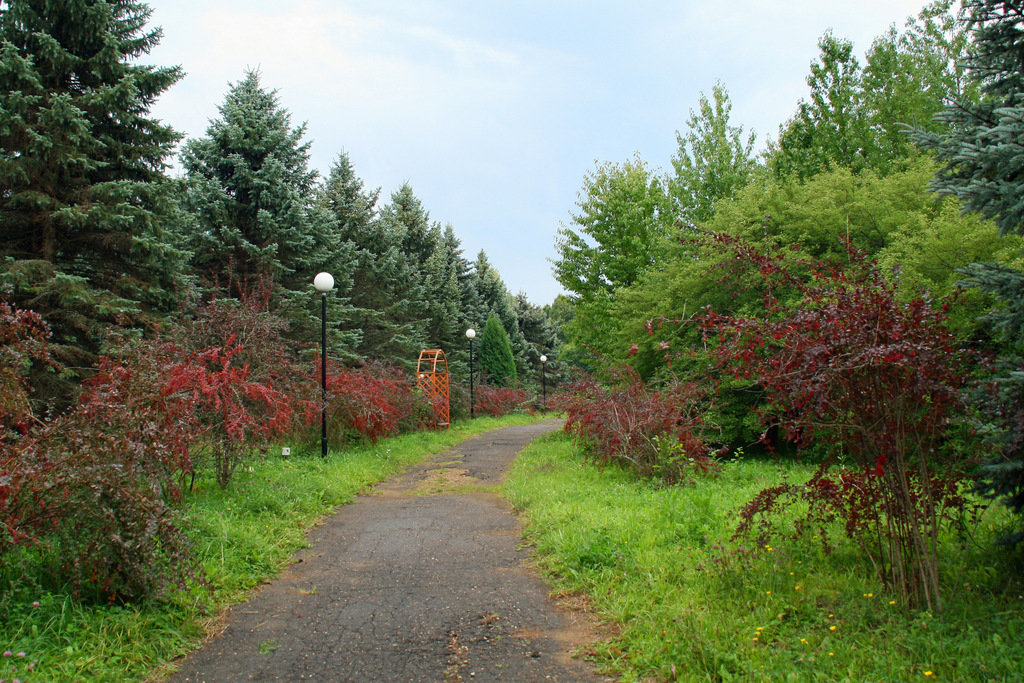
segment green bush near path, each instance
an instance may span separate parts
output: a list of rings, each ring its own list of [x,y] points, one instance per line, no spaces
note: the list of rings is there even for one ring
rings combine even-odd
[[[338,507],[351,501],[361,490],[474,435],[500,427],[535,422],[542,416],[514,415],[498,419],[489,417],[457,423],[448,431],[410,433],[340,452],[333,451],[324,460],[312,452],[288,457],[270,457],[238,472],[230,489],[221,489],[212,478],[197,481],[193,492],[186,497],[188,530],[211,590],[196,586],[186,593],[169,594],[165,601],[138,605],[86,607],[64,595],[40,592],[32,577],[33,555],[27,551],[0,576],[0,676],[0,680],[44,681],[127,681],[151,679],[169,671],[168,662],[198,646],[223,609],[244,599],[252,588],[274,576],[297,550],[305,546],[308,528]]]
[[[517,459],[504,490],[509,500],[526,514],[528,542],[536,546],[537,562],[558,591],[586,595],[599,616],[614,626],[612,640],[585,648],[601,668],[628,680],[713,680],[883,681],[929,679],[968,681],[1019,681],[1024,654],[1024,601],[1020,557],[992,546],[1006,511],[991,507],[977,523],[944,537],[940,554],[945,603],[941,613],[908,610],[882,591],[871,567],[864,565],[856,548],[841,546],[826,555],[815,537],[794,541],[788,532],[758,547],[730,539],[738,522],[738,509],[762,489],[786,476],[795,483],[810,475],[810,464],[749,458],[726,463],[720,477],[700,478],[688,487],[661,487],[614,467],[597,468],[585,462],[567,435],[552,434],[532,443]]]

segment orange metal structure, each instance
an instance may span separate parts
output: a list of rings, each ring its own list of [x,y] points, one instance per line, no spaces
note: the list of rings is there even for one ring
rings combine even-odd
[[[448,428],[450,424],[449,375],[446,357],[443,350],[436,349],[422,351],[419,357],[417,369],[417,385],[426,394],[432,405],[440,427]]]

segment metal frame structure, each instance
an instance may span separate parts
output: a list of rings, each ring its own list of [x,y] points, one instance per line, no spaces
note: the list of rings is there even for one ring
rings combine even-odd
[[[417,368],[417,385],[426,395],[432,404],[437,420],[438,427],[449,428],[450,422],[449,375],[447,361],[443,350],[437,349],[431,349],[420,352]]]

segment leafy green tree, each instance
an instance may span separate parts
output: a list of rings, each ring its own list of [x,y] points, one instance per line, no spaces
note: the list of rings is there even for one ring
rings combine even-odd
[[[580,211],[571,215],[573,227],[561,227],[556,245],[558,256],[553,269],[556,278],[575,301],[588,302],[606,297],[619,287],[628,286],[635,282],[642,272],[654,264],[672,224],[672,212],[663,181],[655,176],[644,161],[636,157],[622,164],[604,163],[585,175],[577,206]]]
[[[917,17],[908,20],[902,33],[893,27],[874,41],[866,56],[866,62],[862,76],[862,98],[878,155],[876,168],[885,168],[885,164],[917,153],[907,130],[908,125],[919,126],[931,132],[941,132],[946,126],[934,118],[943,109],[946,101],[976,100],[976,91],[965,78],[965,74],[969,35],[962,23],[958,22],[952,10],[952,0],[938,0],[924,7]]]
[[[897,170],[902,162],[918,153],[907,133],[907,125],[918,125],[936,133],[945,129],[948,123],[933,119],[948,99],[972,99],[977,91],[964,81],[964,73],[969,45],[968,36],[951,11],[951,0],[938,0],[925,7],[916,18],[909,19],[901,33],[894,26],[872,43],[862,70],[850,42],[827,34],[820,39],[820,58],[813,63],[807,81],[811,89],[809,101],[801,101],[797,114],[781,129],[778,143],[772,146],[769,164],[776,174],[806,179],[833,166],[847,167],[856,173],[868,168],[883,173]]]
[[[719,82],[713,87],[711,100],[702,93],[699,99],[698,112],[691,110],[685,134],[676,133],[678,149],[672,160],[676,175],[669,180],[669,191],[675,201],[678,217],[689,223],[702,223],[711,217],[717,200],[734,197],[735,192],[749,181],[757,166],[757,160],[753,153],[755,134],[744,135],[742,128],[730,124],[731,102],[726,88]]]
[[[479,360],[481,367],[486,373],[487,379],[493,384],[507,386],[515,382],[517,378],[517,372],[507,332],[496,314],[490,314],[481,335],[479,346]]]
[[[138,323],[149,311],[169,310],[174,301],[173,275],[180,270],[183,254],[173,247],[167,225],[174,208],[163,169],[179,135],[150,116],[151,105],[183,75],[179,68],[137,64],[160,41],[161,30],[146,27],[152,11],[144,3],[131,0],[56,0],[52,2],[8,0],[0,4],[0,280],[13,290],[12,302],[43,314],[53,331],[52,352],[69,370],[92,366],[109,326]],[[43,395],[66,396],[72,385],[59,381],[43,388],[52,377],[34,377]]]
[[[561,227],[556,245],[558,257],[553,264],[554,275],[575,305],[574,319],[564,329],[569,344],[580,359],[589,354],[600,354],[616,322],[607,311],[618,290],[632,285],[661,258],[674,231],[671,201],[662,180],[654,175],[643,160],[635,158],[623,164],[603,163],[586,175],[577,205],[579,211],[571,215],[574,228]]]
[[[811,64],[811,72],[807,78],[811,99],[800,101],[796,115],[781,129],[779,141],[772,151],[771,162],[774,171],[780,175],[792,174],[803,180],[836,165],[858,171],[868,166],[869,144],[869,130],[860,99],[861,79],[860,65],[853,51],[853,43],[826,33],[819,41],[820,58]]]
[[[313,210],[317,172],[309,168],[309,142],[302,143],[305,125],[292,129],[289,112],[280,106],[276,92],[262,88],[258,72],[248,71],[243,79],[231,87],[220,109],[220,117],[211,122],[204,137],[187,141],[181,157],[188,181],[185,203],[195,220],[187,239],[194,254],[194,265],[201,276],[217,280],[232,276],[234,291],[259,277],[268,277],[291,292],[305,292],[323,258],[318,249],[326,228],[322,214]]]

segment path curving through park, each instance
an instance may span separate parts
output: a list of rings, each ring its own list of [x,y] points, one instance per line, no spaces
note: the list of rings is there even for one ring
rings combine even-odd
[[[560,426],[560,421],[553,420],[499,429],[468,440],[395,478],[337,512],[311,533],[310,544],[278,578],[229,612],[223,632],[183,661],[172,682],[270,681],[285,680],[446,682],[453,681],[604,681],[586,662],[570,657],[573,648],[597,637],[585,617],[559,608],[548,596],[544,582],[527,568],[528,553],[520,548],[520,529],[511,507],[495,492],[516,454],[530,441]]]

